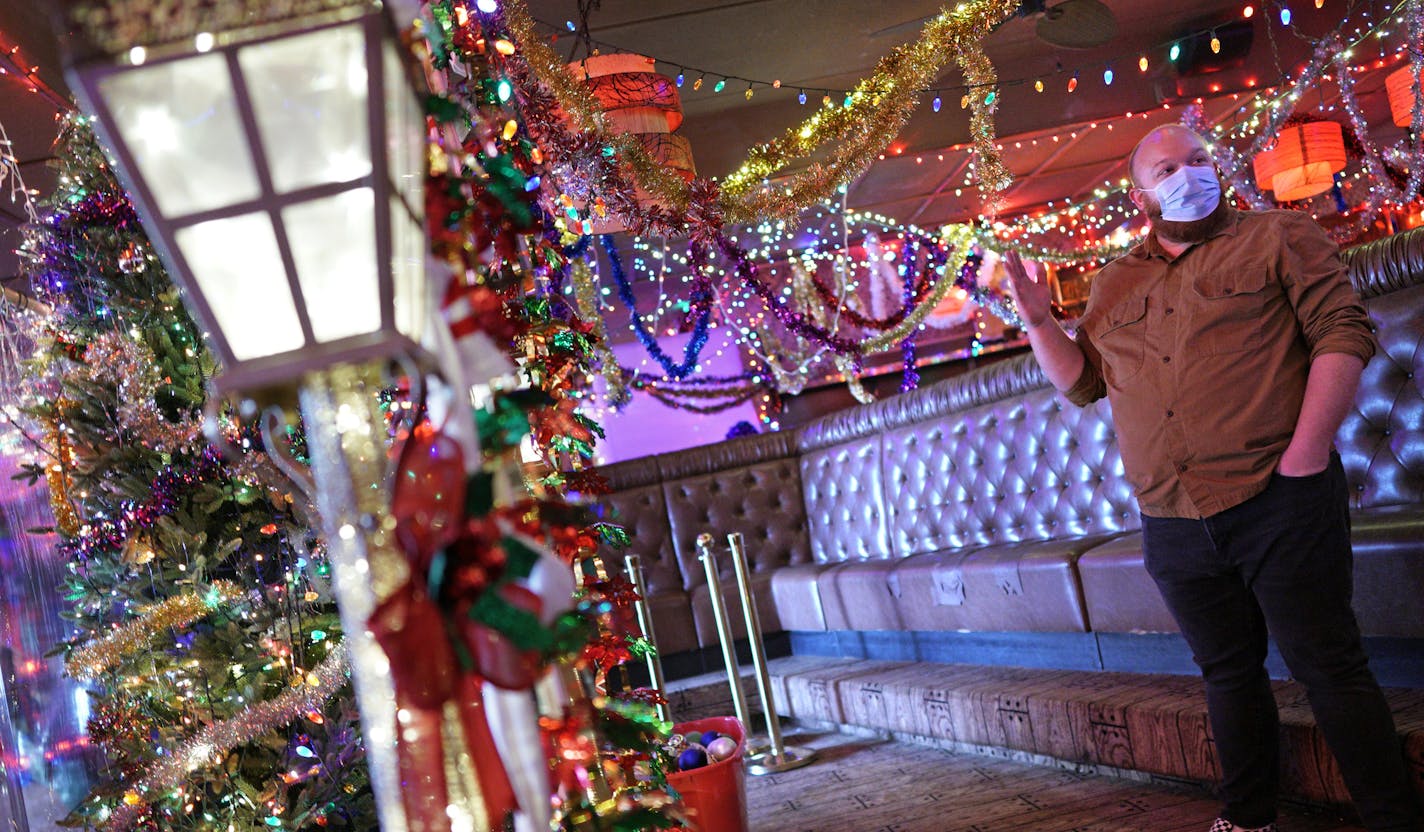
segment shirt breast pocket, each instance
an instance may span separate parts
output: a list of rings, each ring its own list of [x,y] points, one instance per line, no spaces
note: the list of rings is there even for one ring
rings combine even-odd
[[[1222,355],[1248,350],[1259,346],[1262,341],[1262,324],[1269,294],[1267,270],[1259,268],[1211,272],[1197,277],[1193,282],[1193,290],[1198,299],[1192,335],[1188,342],[1199,355]]]
[[[1111,384],[1118,387],[1139,374],[1145,363],[1147,302],[1145,297],[1138,297],[1121,302],[1107,312],[1100,332],[1095,339],[1098,350],[1102,357],[1106,380]]]

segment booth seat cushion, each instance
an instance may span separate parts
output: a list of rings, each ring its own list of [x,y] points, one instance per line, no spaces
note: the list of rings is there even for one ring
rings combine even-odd
[[[651,593],[647,599],[654,626],[657,648],[664,656],[695,649],[699,646],[694,617],[687,593],[680,590],[658,593]]]
[[[1424,506],[1389,506],[1352,513],[1352,539],[1354,558],[1354,606],[1363,635],[1376,637],[1424,638],[1424,606],[1417,600],[1424,596]],[[1091,629],[1102,632],[1175,632],[1179,631],[1144,565],[1141,533],[1135,533],[1109,542],[1084,553],[1078,563]]]
[[[820,574],[834,566],[830,564],[804,564],[780,568],[772,574],[771,581],[772,596],[778,619],[783,629],[791,631],[827,631],[827,623],[820,592],[818,579]]]
[[[1424,286],[1414,286],[1366,301],[1366,307],[1375,326],[1380,349],[1363,371],[1358,395],[1335,437],[1351,488],[1352,505],[1358,509],[1395,505],[1424,505],[1424,443],[1419,440],[1424,420],[1424,340],[1421,336],[1420,310],[1424,308]]]
[[[1019,631],[1046,632],[1086,632],[1088,626],[1075,564],[1080,554],[1109,538],[1101,536],[990,546],[974,550],[959,550],[915,556],[901,561],[889,578],[891,591],[897,597],[902,624],[908,630],[958,630],[996,632]]]
[[[743,535],[748,564],[753,573],[767,574],[779,567],[811,561],[807,525],[801,493],[800,470],[796,459],[787,457],[663,483],[675,554],[685,589],[690,591],[706,584],[706,574],[695,542],[702,533],[713,534],[718,570],[726,583],[734,580],[733,560],[728,549],[727,535],[737,531]]]
[[[613,493],[603,498],[604,519],[624,526],[632,537],[628,552],[640,555],[647,587],[651,595],[684,590],[684,583],[675,554],[662,486],[652,483]],[[623,570],[623,553],[605,545],[599,552],[611,570],[621,574]]]
[[[883,442],[884,480],[892,547],[899,557],[1018,542],[1120,533],[1138,527],[1138,516],[1132,490],[1124,474],[1106,401],[1084,408],[1071,406],[1049,387],[961,412],[949,413],[887,432]]]
[[[1424,505],[1373,508],[1352,514],[1352,537],[1354,556],[1354,606],[1363,635],[1411,638],[1424,638],[1424,546]]]
[[[889,576],[899,561],[865,561],[857,563],[846,563],[822,573],[821,583],[834,597],[827,606],[837,611],[828,616],[828,628],[833,629],[872,630],[903,630],[898,601],[890,591]],[[833,619],[838,626],[829,626]]]
[[[1115,539],[1087,551],[1077,560],[1091,629],[1102,632],[1125,633],[1176,633],[1179,629],[1163,601],[1156,585],[1143,566],[1143,535],[1139,532]]]
[[[691,610],[699,645],[705,647],[715,647],[720,644],[712,608],[710,587],[704,584],[693,589],[690,594]],[[772,573],[752,574],[750,583],[757,608],[759,622],[764,635],[781,631],[783,626],[778,615],[772,589]],[[723,582],[723,597],[734,638],[739,639],[746,637],[745,617],[737,584],[732,578]]]
[[[805,513],[809,529],[812,560],[818,563],[832,563],[889,558],[891,553],[886,524],[886,515],[881,476],[881,436],[875,435],[834,446],[806,452],[800,457],[801,479],[804,493]]]

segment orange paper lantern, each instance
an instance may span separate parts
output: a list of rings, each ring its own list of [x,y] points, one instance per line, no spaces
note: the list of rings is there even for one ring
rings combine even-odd
[[[684,119],[678,88],[673,79],[656,72],[654,59],[638,54],[624,54],[596,55],[568,65],[574,76],[586,82],[604,110],[608,124],[616,133],[632,135],[642,144],[652,159],[690,181],[696,176],[690,144],[684,137],[673,135]],[[596,216],[589,219],[593,233],[609,233],[624,229],[613,217]],[[654,201],[651,196],[638,187],[637,198],[645,205]]]
[[[1414,76],[1412,72],[1412,62],[1406,64],[1386,77],[1386,89],[1393,122],[1396,126],[1407,127],[1411,126],[1415,98],[1413,92]]]
[[[1253,169],[1259,187],[1273,191],[1278,202],[1289,202],[1307,198],[1330,190],[1334,183],[1333,176],[1345,168],[1347,160],[1342,128],[1337,122],[1317,121],[1294,126],[1282,131],[1274,148],[1259,154],[1253,159]]]

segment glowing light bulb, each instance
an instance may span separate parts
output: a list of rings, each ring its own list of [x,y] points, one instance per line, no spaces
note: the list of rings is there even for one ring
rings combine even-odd
[[[1280,12],[1280,18],[1282,26],[1289,26],[1292,18],[1292,14],[1288,6],[1283,5]]]
[[[1044,91],[1044,85],[1042,79],[1036,79],[1034,86],[1036,92],[1041,93]]]
[[[1253,5],[1247,4],[1242,11],[1243,18],[1250,19],[1254,14],[1255,10]]]
[[[1219,54],[1221,50],[1221,42],[1214,32],[1210,41],[1211,51],[1215,54]]]
[[[717,82],[714,86],[714,93],[719,93],[725,88],[726,84],[726,79],[724,78]]]
[[[1180,56],[1181,50],[1180,43],[1174,43],[1171,47],[1169,53],[1169,60],[1176,62]]]
[[[1148,58],[1144,55],[1139,58],[1138,65],[1141,72],[1147,72],[1149,64]]]
[[[932,102],[932,110],[937,113],[940,112],[942,105],[942,101],[941,97],[937,94],[934,98]]]
[[[1113,83],[1114,73],[1111,67],[1107,67],[1103,74],[1104,85],[1110,85]]]
[[[684,85],[685,79],[685,75],[681,68],[675,77],[676,86],[681,87]]]
[[[1078,84],[1078,76],[1076,72],[1070,79],[1067,85],[1067,91],[1070,93],[1074,92],[1077,88]]]
[[[804,105],[807,100],[807,96],[804,90],[800,90],[798,94],[798,103]]]

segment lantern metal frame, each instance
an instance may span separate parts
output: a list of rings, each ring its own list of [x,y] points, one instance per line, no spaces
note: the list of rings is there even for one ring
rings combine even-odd
[[[430,358],[415,340],[396,327],[393,205],[403,205],[421,234],[425,234],[423,204],[411,205],[393,179],[387,106],[386,48],[399,41],[390,17],[381,4],[359,0],[346,5],[214,34],[211,49],[198,49],[192,40],[147,46],[141,63],[94,48],[70,54],[66,67],[71,84],[87,111],[97,116],[96,130],[116,157],[118,174],[131,197],[154,246],[182,290],[185,302],[207,332],[207,342],[225,368],[211,383],[217,395],[291,385],[304,375],[339,363],[354,363],[395,356],[414,356],[425,366]],[[114,113],[100,88],[104,80],[120,73],[215,54],[224,57],[245,141],[261,191],[255,198],[174,218],[160,212],[156,194],[139,172],[138,160],[114,123]],[[284,193],[278,191],[252,96],[238,60],[238,51],[355,24],[361,27],[369,88],[365,112],[371,167],[365,175],[347,180],[299,187]],[[240,360],[174,235],[200,223],[262,213],[270,220],[303,339],[300,348]],[[308,300],[302,289],[282,209],[369,187],[374,197],[374,243],[380,316],[379,329],[321,342],[314,336]],[[403,49],[396,49],[400,70],[412,95],[417,95],[417,75]]]

